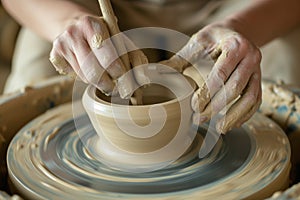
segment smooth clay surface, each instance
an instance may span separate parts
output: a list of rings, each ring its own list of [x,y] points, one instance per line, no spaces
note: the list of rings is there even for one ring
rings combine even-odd
[[[148,171],[162,163],[171,162],[178,159],[186,150],[191,144],[196,133],[191,133],[190,129],[192,125],[191,117],[193,112],[190,104],[192,95],[196,87],[195,83],[190,78],[177,74],[169,74],[159,75],[151,80],[153,83],[142,89],[144,105],[130,105],[117,97],[108,98],[99,92],[97,93],[95,87],[91,86],[88,87],[83,97],[83,104],[100,139],[100,146],[99,150],[106,161],[110,160],[111,163],[115,162],[115,166],[123,166],[130,170],[138,170]]]
[[[8,165],[10,178],[16,189],[25,197],[29,199],[37,199],[41,198],[52,199],[147,199],[153,200],[180,199],[256,199],[262,199],[270,196],[276,191],[284,189],[288,186],[288,177],[290,165],[290,149],[287,137],[276,124],[264,116],[257,114],[240,129],[229,133],[221,137],[211,153],[203,159],[197,159],[197,152],[201,143],[193,143],[190,149],[182,158],[163,169],[153,172],[136,174],[123,172],[108,167],[94,157],[95,154],[84,145],[94,141],[97,136],[83,111],[74,122],[72,111],[72,105],[68,104],[49,111],[30,123],[21,130],[12,141],[8,150]],[[76,104],[74,108],[78,109],[80,104]],[[198,136],[205,130],[204,126]]]

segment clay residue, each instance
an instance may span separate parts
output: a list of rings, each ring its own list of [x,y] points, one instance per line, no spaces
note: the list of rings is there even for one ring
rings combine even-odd
[[[300,111],[300,100],[298,96],[290,90],[285,87],[283,85],[266,82],[263,82],[262,89],[263,90],[262,94],[262,98],[263,100],[260,109],[263,114],[271,118],[275,121],[285,130],[293,121],[292,117],[292,113],[299,113]]]
[[[285,191],[279,191],[275,193],[274,194],[272,197],[267,199],[268,200],[288,200],[286,199],[293,200],[299,200],[300,198],[300,183],[298,183],[287,190]]]
[[[100,49],[99,48],[101,47],[103,39],[101,35],[102,34],[97,33],[95,34],[94,34],[91,40],[92,48]]]
[[[96,190],[98,184],[91,184],[85,180],[93,180],[92,183],[98,183],[99,179],[104,180],[102,187],[108,187],[104,183],[121,182],[126,186],[137,183],[140,181],[152,183],[163,180],[173,180],[181,173],[187,173],[191,170],[195,170],[193,166],[178,171],[179,174],[168,174],[164,176],[143,177],[129,175],[117,176],[117,172],[108,168],[101,170],[102,166],[96,170],[95,160],[89,160],[90,156],[82,158],[86,153],[79,154],[79,150],[77,145],[80,141],[76,132],[70,133],[70,139],[61,147],[66,149],[57,155],[58,148],[51,149],[49,145],[46,152],[44,148],[31,148],[31,146],[38,144],[42,147],[46,141],[48,145],[59,136],[62,136],[57,131],[62,129],[56,127],[63,122],[73,118],[71,103],[47,113],[40,117],[38,122],[29,124],[31,132],[34,129],[36,133],[33,138],[28,137],[28,133],[25,129],[14,139],[9,150],[9,166],[12,182],[19,188],[21,193],[27,194],[26,198],[33,199],[37,198],[34,193],[28,194],[32,191],[47,198],[59,198],[64,199],[76,197],[82,199],[99,199],[99,197],[108,199],[137,199],[158,200],[181,199],[231,199],[262,199],[269,196],[275,191],[284,189],[288,180],[289,168],[289,155],[290,153],[287,138],[278,126],[271,121],[261,115],[256,114],[246,125],[251,132],[255,141],[254,152],[249,161],[240,169],[225,179],[212,184],[208,187],[193,188],[189,192],[183,191],[170,192],[158,194],[134,194],[120,192],[116,193],[103,190]],[[56,157],[62,159],[55,162],[62,163],[58,169],[53,165],[49,165],[50,157],[44,160],[39,156],[45,153],[52,153]],[[21,142],[23,146],[22,152],[16,149]],[[78,179],[79,174],[84,174],[83,179]],[[111,187],[117,191],[123,188]],[[63,173],[63,169],[71,170]],[[93,165],[86,165],[91,162]],[[76,177],[71,175],[76,173]]]

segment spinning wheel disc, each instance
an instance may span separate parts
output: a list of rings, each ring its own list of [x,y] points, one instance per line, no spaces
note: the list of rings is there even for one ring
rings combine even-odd
[[[72,104],[67,104],[51,110],[37,118],[25,126],[14,138],[9,147],[7,156],[9,175],[16,189],[27,198],[32,199],[42,198],[49,199],[189,199],[237,199],[246,198],[257,199],[269,196],[274,192],[286,187],[288,182],[290,151],[288,139],[279,127],[270,120],[257,113],[243,128],[236,129],[221,137],[215,147],[205,158],[199,159],[198,154],[205,126],[200,128],[197,138],[190,149],[176,162],[161,170],[139,174],[134,174],[112,169],[95,159],[93,149],[86,149],[84,143],[89,142],[97,145],[97,136],[85,112],[76,117],[76,127],[72,114]]]

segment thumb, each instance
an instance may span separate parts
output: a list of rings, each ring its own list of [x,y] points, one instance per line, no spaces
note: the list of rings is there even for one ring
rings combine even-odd
[[[174,73],[174,70],[181,73],[188,65],[188,62],[184,59],[180,57],[180,56],[176,54],[177,55],[172,56],[170,59],[159,62],[159,64],[166,66],[169,66],[167,67],[163,67],[158,69],[159,73]]]

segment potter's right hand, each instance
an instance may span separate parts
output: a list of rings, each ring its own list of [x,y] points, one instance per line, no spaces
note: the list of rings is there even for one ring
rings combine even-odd
[[[68,26],[63,33],[58,36],[54,41],[52,50],[50,54],[50,60],[60,74],[71,74],[75,72],[84,82],[94,85],[104,93],[108,95],[112,95],[118,92],[114,88],[117,81],[126,71],[126,68],[120,59],[112,41],[109,39],[110,37],[109,31],[105,22],[102,18],[95,16],[85,16],[77,19],[76,22]],[[119,84],[123,87],[130,84]]]

